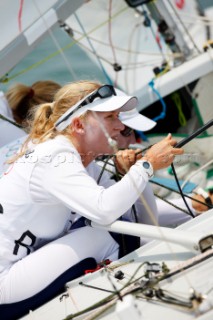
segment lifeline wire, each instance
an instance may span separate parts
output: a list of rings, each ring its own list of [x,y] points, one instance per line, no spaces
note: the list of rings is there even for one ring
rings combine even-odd
[[[114,176],[115,172],[106,167],[108,165],[114,168],[115,168],[115,164],[108,161],[115,155],[110,155],[105,159],[98,159],[98,161],[100,161],[104,163],[104,164],[97,180],[98,182],[99,183],[103,174],[105,170]],[[170,205],[179,210],[189,215],[191,214],[186,210],[182,209],[184,208],[179,207],[168,200],[154,193],[154,195]],[[185,193],[183,193],[184,197],[195,201],[196,202],[201,204],[205,204],[209,209],[212,209],[212,206],[207,203],[204,202],[193,198],[193,197]],[[171,191],[180,195],[180,192],[174,189],[164,185],[158,182],[150,180],[150,182]],[[116,171],[117,177],[117,179],[119,180],[124,176],[117,172]],[[150,147],[147,148],[142,150],[142,152],[147,149]],[[104,167],[104,169],[103,171],[103,167]],[[184,188],[182,187],[181,187],[182,189]]]

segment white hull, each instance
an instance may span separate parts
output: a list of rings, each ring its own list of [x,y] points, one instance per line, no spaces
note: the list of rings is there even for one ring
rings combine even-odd
[[[98,316],[100,308],[72,319],[103,319],[107,320],[130,319],[128,316],[132,314],[134,320],[142,319],[146,320],[161,319],[169,320],[174,319],[206,319],[211,320],[213,317],[213,291],[212,293],[213,282],[212,269],[213,265],[212,250],[210,250],[210,255],[206,260],[186,269],[185,271],[181,270],[197,260],[202,259],[209,253],[197,253],[181,245],[174,244],[167,242],[157,241],[153,241],[108,266],[108,272],[102,269],[94,273],[83,276],[67,284],[67,289],[64,294],[57,297],[48,303],[21,319],[24,320],[44,320],[48,319],[55,320],[64,319],[70,315],[73,315],[95,304],[110,295],[109,293],[92,288],[85,287],[78,284],[82,282],[85,284],[113,291],[112,282],[118,291],[126,284],[139,266],[146,261],[153,263],[166,264],[171,271],[180,270],[177,274],[159,283],[159,288],[167,290],[170,294],[178,295],[180,299],[189,301],[192,290],[195,290],[196,294],[207,297],[205,303],[199,305],[193,310],[161,302],[155,298],[148,300],[144,298],[136,298],[137,310],[134,305],[124,299],[122,307],[116,311],[116,307],[120,302],[117,296],[111,307],[107,307],[107,303],[101,307],[107,311]],[[206,234],[213,234],[213,209],[206,213],[187,223],[178,228],[185,232],[202,232]],[[124,274],[124,278],[121,280],[114,279],[114,275],[120,269]],[[142,267],[136,272],[135,279],[139,279],[144,273],[144,268]],[[139,290],[136,295],[141,295]]]

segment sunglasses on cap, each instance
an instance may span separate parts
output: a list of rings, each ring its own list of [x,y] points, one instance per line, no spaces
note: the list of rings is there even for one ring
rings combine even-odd
[[[125,126],[125,128],[120,132],[122,136],[127,137],[128,137],[132,134],[134,130],[131,128],[127,126]]]
[[[116,95],[116,93],[114,87],[111,85],[104,85],[102,86],[87,96],[83,101],[81,100],[80,104],[76,104],[76,107],[67,114],[60,120],[56,123],[56,127],[60,124],[65,121],[70,117],[78,110],[86,105],[87,105],[93,102],[96,98],[100,98],[102,99],[110,97],[114,95],[115,97]]]

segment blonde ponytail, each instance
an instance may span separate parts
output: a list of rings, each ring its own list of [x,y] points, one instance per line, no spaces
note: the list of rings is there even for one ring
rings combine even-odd
[[[60,89],[55,95],[55,100],[51,103],[45,103],[33,108],[31,113],[29,119],[28,127],[30,127],[30,133],[28,138],[24,144],[21,150],[17,155],[10,163],[15,161],[25,153],[27,149],[28,142],[31,141],[35,144],[37,144],[47,140],[55,138],[57,135],[61,134],[70,138],[70,130],[69,126],[62,131],[63,132],[58,132],[55,128],[55,123],[71,106],[75,104],[90,93],[99,88],[102,85],[96,82],[86,81],[80,81],[76,82],[70,83]]]

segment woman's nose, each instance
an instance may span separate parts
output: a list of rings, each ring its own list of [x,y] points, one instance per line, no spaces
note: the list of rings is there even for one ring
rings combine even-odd
[[[116,122],[116,127],[115,125],[116,130],[122,131],[123,129],[124,131],[125,126],[117,117]]]

